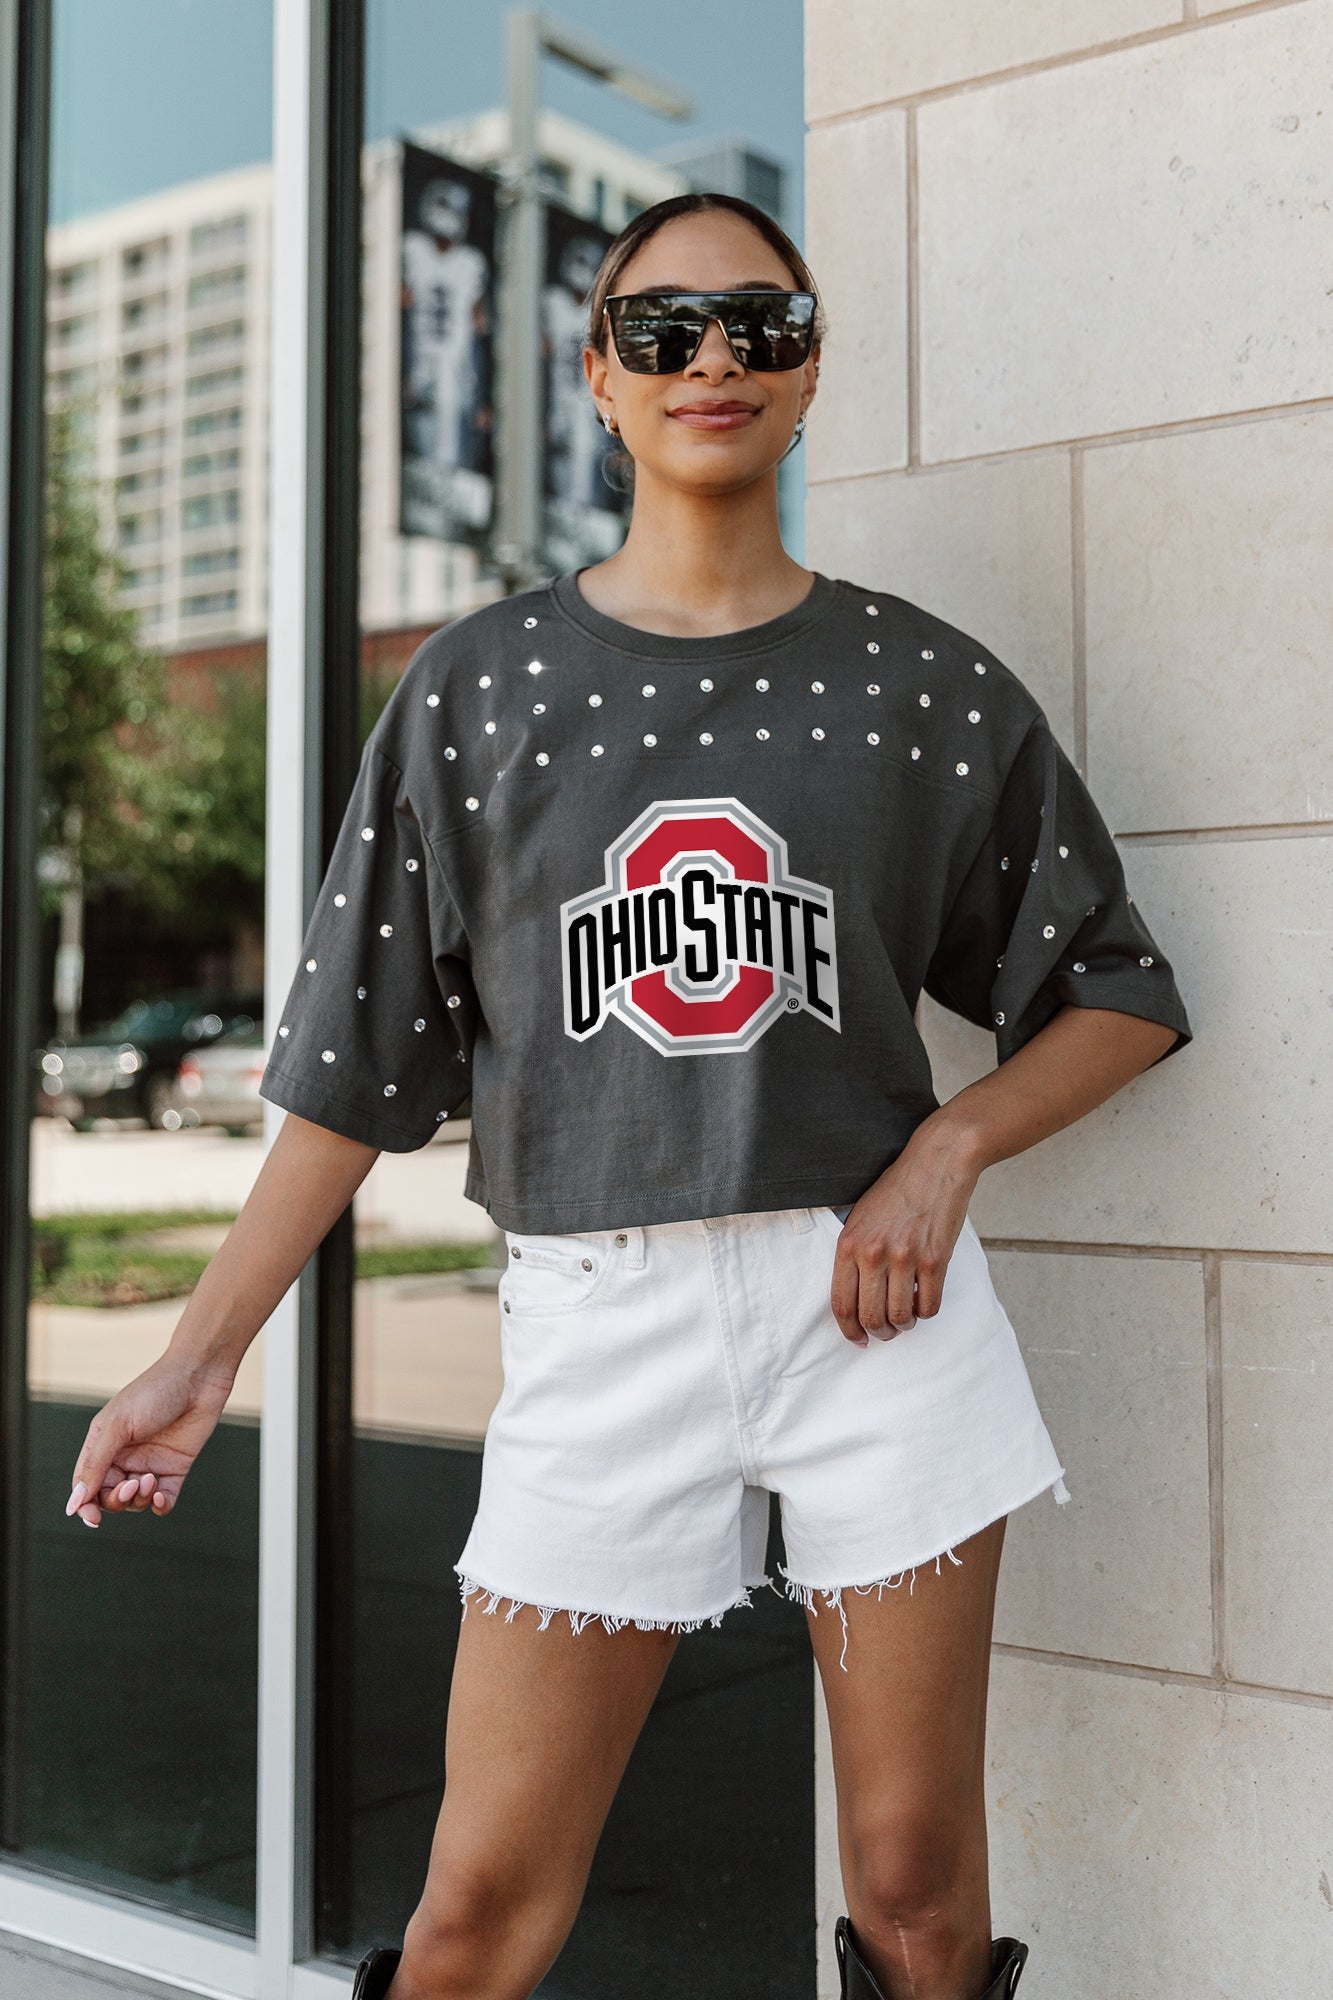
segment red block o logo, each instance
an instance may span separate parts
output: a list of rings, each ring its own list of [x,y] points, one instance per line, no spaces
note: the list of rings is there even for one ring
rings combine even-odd
[[[598,1031],[612,1012],[664,1055],[745,1051],[781,1014],[809,1011],[840,1033],[832,892],[788,873],[785,841],[734,798],[654,802],[607,850],[604,884],[561,905],[565,1031],[579,1041]]]

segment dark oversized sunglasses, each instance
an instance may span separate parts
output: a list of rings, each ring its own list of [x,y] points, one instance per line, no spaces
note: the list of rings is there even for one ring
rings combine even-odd
[[[613,295],[603,304],[618,357],[628,371],[643,374],[669,374],[683,371],[693,362],[711,321],[718,320],[738,362],[747,370],[778,371],[795,369],[805,363],[812,347],[816,299],[811,292],[810,291],[654,292]]]

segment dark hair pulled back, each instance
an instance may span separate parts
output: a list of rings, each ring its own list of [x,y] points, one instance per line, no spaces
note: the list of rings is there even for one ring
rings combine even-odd
[[[586,344],[599,352],[605,352],[607,335],[603,309],[606,298],[614,292],[618,279],[636,252],[666,224],[683,215],[721,211],[733,213],[749,223],[787,265],[795,281],[795,289],[811,291],[816,297],[815,340],[822,340],[825,333],[824,314],[815,282],[806,261],[785,231],[766,212],[742,198],[721,192],[697,191],[666,198],[641,211],[612,240],[601,262],[590,295]]]

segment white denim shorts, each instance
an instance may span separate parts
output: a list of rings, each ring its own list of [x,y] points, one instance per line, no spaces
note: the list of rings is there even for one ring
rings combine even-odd
[[[821,1601],[843,1615],[842,1592],[894,1589],[919,1567],[957,1557],[954,1546],[1050,1487],[1057,1503],[1070,1498],[1013,1329],[996,1295],[983,1246],[968,1218],[947,1266],[939,1311],[887,1340],[849,1343],[830,1310],[831,1275],[845,1208],[804,1207],[564,1234],[505,1232],[507,1257],[498,1289],[504,1384],[485,1436],[478,1510],[457,1565],[465,1608],[539,1607],[542,1630],[561,1612],[578,1632],[588,1623],[683,1631],[715,1623],[764,1583],[770,1492],[779,1495],[787,1594],[817,1614]]]

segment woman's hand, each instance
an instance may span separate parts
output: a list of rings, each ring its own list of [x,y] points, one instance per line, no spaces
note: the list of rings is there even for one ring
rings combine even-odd
[[[91,1421],[75,1470],[73,1489],[66,1510],[96,1528],[103,1510],[168,1514],[174,1506],[187,1471],[220,1418],[245,1352],[373,1166],[379,1151],[288,1112],[268,1150],[247,1200],[187,1301],[167,1351],[111,1399]]]
[[[193,1368],[168,1352],[125,1386],[92,1419],[75,1467],[73,1487],[65,1511],[68,1516],[77,1512],[87,1525],[97,1527],[103,1510],[168,1514],[174,1506],[186,1475],[221,1414],[232,1385],[230,1377]]]
[[[839,1239],[830,1291],[831,1309],[846,1339],[867,1347],[869,1335],[886,1341],[938,1312],[949,1262],[982,1167],[968,1135],[936,1113],[919,1125],[902,1152],[851,1208]]]
[[[938,1311],[948,1264],[978,1178],[987,1166],[1012,1157],[1081,1118],[1175,1046],[1177,1029],[1116,1010],[1066,1004],[1013,1055],[953,1097],[918,1125],[903,1152],[851,1209],[840,1240],[831,1289],[831,1307],[847,1340],[867,1345],[866,1332],[886,1340]]]

